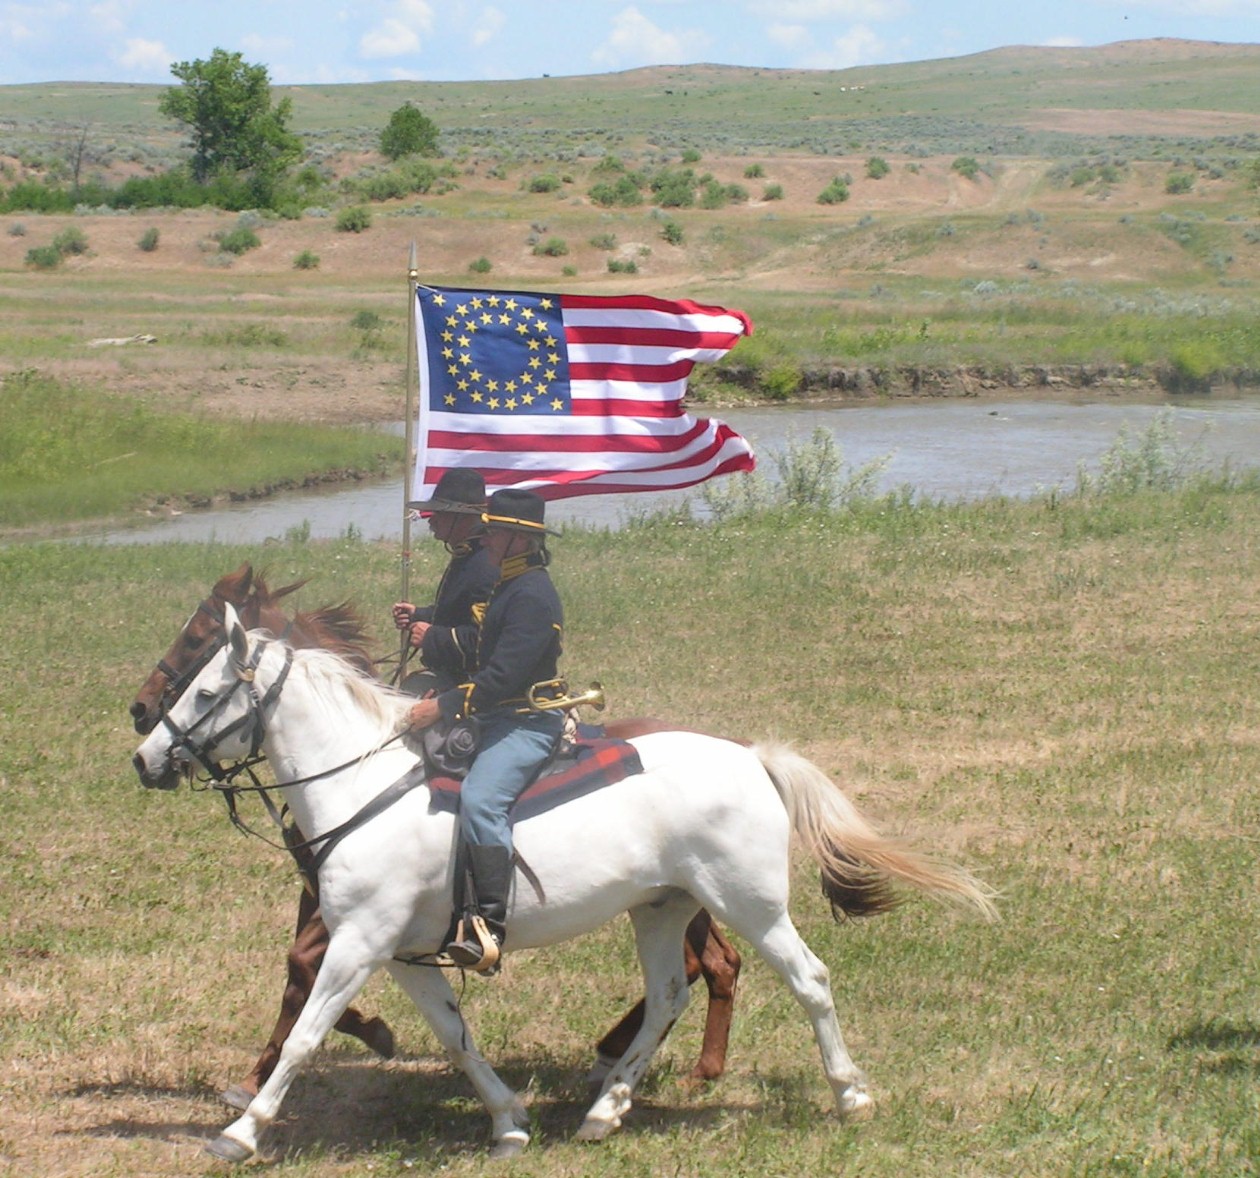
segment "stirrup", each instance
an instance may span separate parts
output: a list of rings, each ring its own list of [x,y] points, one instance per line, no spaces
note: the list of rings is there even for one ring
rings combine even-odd
[[[501,953],[500,944],[480,914],[475,914],[458,922],[454,939],[442,951],[454,964],[489,977],[498,972]]]

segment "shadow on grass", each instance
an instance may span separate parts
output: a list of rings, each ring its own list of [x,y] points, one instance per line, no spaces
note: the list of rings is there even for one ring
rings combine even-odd
[[[1193,1023],[1169,1037],[1166,1046],[1169,1052],[1189,1051],[1200,1055],[1196,1062],[1199,1069],[1206,1072],[1232,1073],[1250,1071],[1260,1073],[1260,1026],[1248,1020],[1238,1024],[1218,1018]]]
[[[352,1155],[373,1151],[401,1152],[416,1162],[449,1160],[452,1154],[482,1154],[490,1145],[488,1114],[466,1077],[435,1056],[381,1061],[323,1058],[303,1072],[290,1089],[279,1116],[264,1137],[262,1155],[273,1161],[290,1156]],[[220,1102],[217,1090],[204,1085],[168,1086],[128,1082],[80,1085],[65,1095],[99,1103],[102,1120],[70,1132],[92,1137],[150,1138],[194,1145],[214,1139],[239,1114]],[[585,1083],[586,1064],[574,1058],[513,1057],[495,1065],[501,1079],[525,1098],[530,1113],[533,1148],[565,1142],[573,1138],[594,1096]],[[669,1084],[655,1085],[649,1081],[621,1133],[663,1133],[675,1126],[702,1129],[747,1106],[712,1102],[704,1089],[691,1093]],[[155,1116],[166,1101],[198,1101],[199,1110],[183,1119]]]

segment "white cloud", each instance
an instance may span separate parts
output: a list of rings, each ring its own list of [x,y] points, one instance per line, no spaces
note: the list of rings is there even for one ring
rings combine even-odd
[[[1054,47],[1075,48],[1083,46],[1084,42],[1081,38],[1070,36],[1057,36],[1045,40],[1039,43],[1045,47]]]
[[[496,38],[506,22],[506,16],[500,9],[493,7],[487,7],[481,13],[474,27],[472,35],[472,42],[477,47],[482,47]]]
[[[392,14],[379,22],[360,37],[359,53],[366,58],[385,58],[401,56],[418,52],[421,46],[422,37],[431,31],[434,17],[433,8],[426,0],[396,0],[388,6]]]
[[[769,40],[782,47],[790,50],[802,48],[808,45],[811,40],[811,35],[807,27],[803,25],[772,24],[766,28],[766,34]]]
[[[137,38],[132,38],[125,41],[123,49],[113,55],[115,62],[137,75],[160,74],[167,74],[176,57],[161,42]]]
[[[824,69],[841,69],[868,64],[879,64],[889,60],[886,45],[868,26],[856,25],[845,35],[834,39],[829,45],[820,45],[816,51],[807,54],[797,63],[801,68]]]
[[[1114,7],[1122,6],[1131,12],[1150,10],[1169,13],[1182,17],[1251,17],[1260,18],[1260,0],[1105,0]]]
[[[678,35],[666,32],[647,19],[637,8],[632,6],[614,16],[610,34],[591,54],[592,61],[607,68],[616,69],[648,65],[673,64],[696,59],[696,44],[707,44],[708,39],[699,34]]]
[[[751,13],[784,22],[811,23],[826,21],[878,21],[894,19],[905,15],[909,9],[906,0],[747,0],[746,6]]]

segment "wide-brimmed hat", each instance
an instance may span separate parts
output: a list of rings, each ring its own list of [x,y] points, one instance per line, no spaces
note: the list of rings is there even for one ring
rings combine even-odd
[[[545,502],[539,495],[531,491],[506,488],[494,492],[490,497],[487,507],[482,516],[483,523],[489,528],[503,528],[530,534],[556,536],[560,534],[545,527]]]
[[[420,511],[435,512],[450,512],[481,515],[487,508],[487,499],[484,478],[480,472],[471,468],[451,468],[443,473],[435,487],[431,498],[424,501],[412,503],[411,507]]]

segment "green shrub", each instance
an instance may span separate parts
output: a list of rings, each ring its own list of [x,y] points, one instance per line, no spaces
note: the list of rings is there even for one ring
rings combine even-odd
[[[611,233],[603,233],[595,236],[590,239],[589,244],[594,248],[607,251],[617,248],[617,238],[615,234]]]
[[[672,245],[682,245],[684,238],[683,226],[673,219],[667,219],[661,226],[661,237],[668,243]]]
[[[965,178],[972,181],[976,180],[981,170],[978,162],[974,157],[966,156],[961,156],[954,159],[951,165],[951,170],[957,172]]]
[[[484,255],[469,264],[469,271],[476,274],[484,274],[490,272],[492,264]]]
[[[21,237],[26,235],[26,226],[21,222],[15,222],[8,228],[8,234],[13,237]]]
[[[882,178],[890,172],[890,168],[886,161],[880,157],[871,157],[867,160],[866,169],[866,173],[868,178],[877,180]]]
[[[528,191],[532,193],[550,193],[560,190],[562,186],[562,179],[554,173],[547,173],[535,176],[528,182]]]
[[[744,170],[744,178],[749,179],[763,178],[765,174],[764,166],[759,163],[754,163],[747,166]]]
[[[1165,184],[1165,193],[1171,195],[1180,195],[1192,192],[1195,184],[1195,176],[1190,173],[1172,173],[1167,178]]]
[[[137,245],[140,250],[144,252],[154,252],[158,247],[160,235],[159,230],[155,227],[149,227],[141,236],[138,240]]]
[[[660,206],[664,208],[691,207],[695,202],[695,189],[698,182],[694,172],[690,169],[678,170],[666,169],[656,175],[651,182],[651,188]]]
[[[533,255],[540,256],[558,257],[567,255],[569,251],[567,244],[562,238],[553,237],[544,242],[540,242],[533,247]]]
[[[239,225],[231,230],[216,234],[215,239],[218,243],[221,250],[232,255],[240,256],[252,249],[259,247],[261,242],[257,234],[250,227],[243,225]]]
[[[847,185],[841,177],[836,177],[816,198],[817,203],[828,205],[843,203],[849,199],[849,190]]]
[[[319,256],[309,249],[305,249],[295,257],[293,264],[294,268],[301,270],[310,270],[317,269],[320,264],[320,260]]]
[[[638,268],[636,262],[632,259],[621,259],[609,258],[607,261],[607,268],[610,273],[621,273],[634,274],[638,273]]]
[[[372,218],[370,210],[362,206],[348,206],[340,211],[336,217],[335,226],[337,231],[360,233],[370,228]]]
[[[773,184],[767,186],[763,192],[762,200],[769,201],[782,200],[784,197],[784,191],[782,185],[778,184]]]
[[[699,162],[701,158],[700,152],[693,148],[688,148],[683,151],[681,155],[681,159],[683,163],[688,164]]]
[[[85,254],[88,249],[88,241],[82,230],[75,226],[70,226],[63,230],[54,237],[52,245],[64,256]]]
[[[50,270],[59,266],[63,259],[63,255],[59,249],[52,245],[30,248],[26,254],[26,263],[38,269]]]
[[[640,184],[630,175],[621,175],[615,183],[602,182],[595,185],[588,191],[588,196],[594,204],[604,208],[621,207],[632,207],[641,204],[643,200]]]

